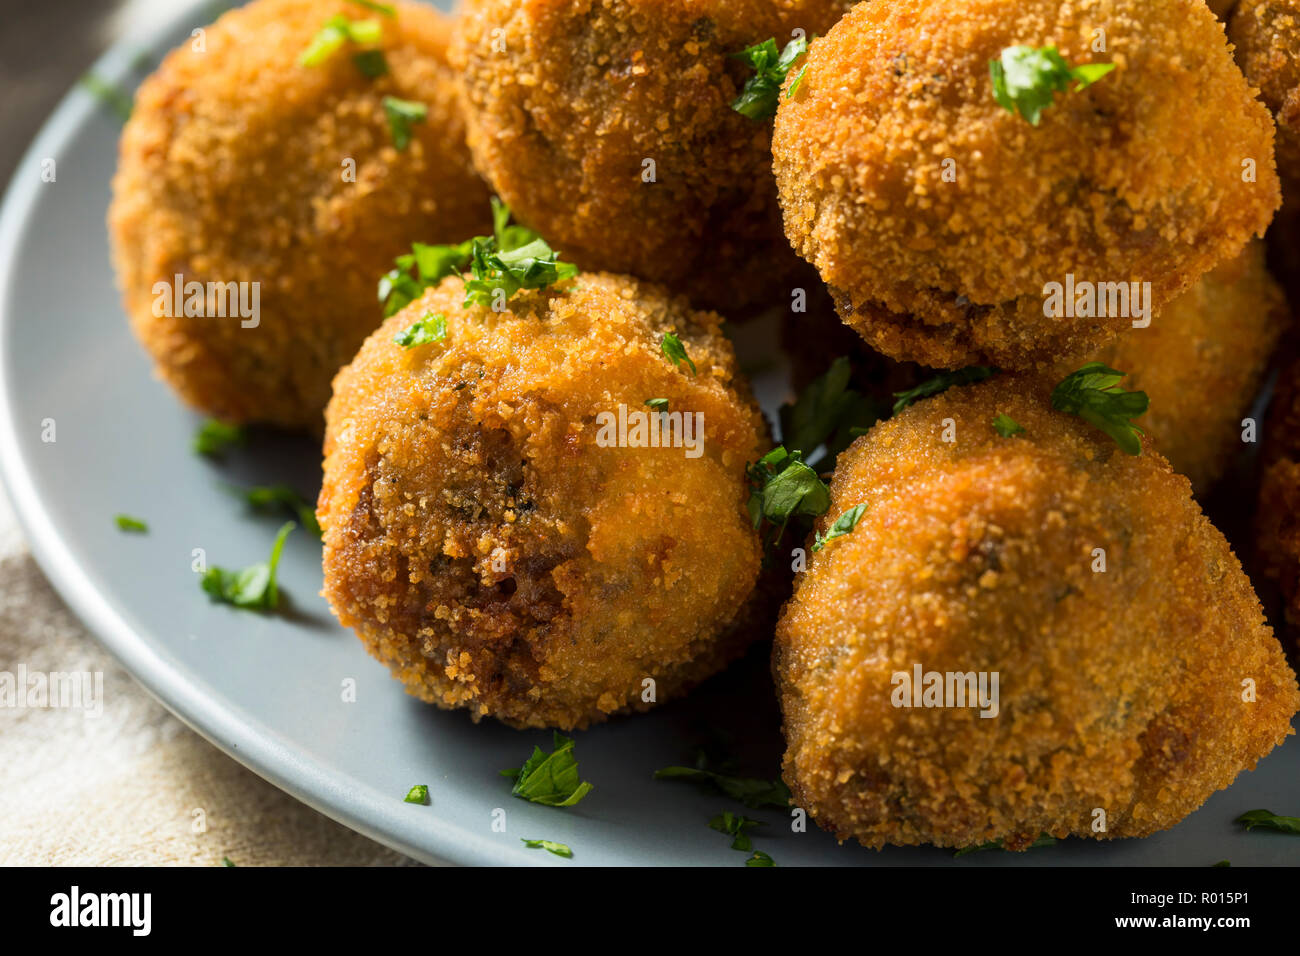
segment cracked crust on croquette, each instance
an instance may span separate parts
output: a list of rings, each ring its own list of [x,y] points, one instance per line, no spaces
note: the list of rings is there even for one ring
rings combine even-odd
[[[1103,839],[1142,836],[1172,826],[1285,740],[1300,700],[1296,682],[1236,556],[1191,498],[1189,484],[1149,448],[1132,458],[1089,424],[1049,408],[1051,382],[1003,377],[920,402],[859,440],[838,459],[824,531],[851,505],[867,505],[855,530],[813,555],[778,625],[774,658],[788,747],[783,771],[797,804],[842,840],[852,837],[869,847],[921,844],[960,848],[1001,838],[1008,849],[1024,849],[1041,834]],[[1001,709],[994,719],[960,708],[905,709],[891,706],[892,673],[911,672],[915,663],[930,672],[999,672]],[[1026,429],[1022,436],[1003,438],[991,426],[998,414],[1007,414]],[[1245,680],[1254,681],[1256,702],[1243,702]],[[1105,573],[1094,572],[1098,548],[1105,551]],[[946,425],[955,428],[955,443],[941,441]],[[1097,809],[1105,812],[1105,832],[1096,832]]]
[[[1001,0],[898,0],[860,4],[811,47],[803,80],[793,97],[783,93],[774,131],[774,163],[788,238],[835,292],[842,317],[874,347],[898,359],[951,368],[975,363],[1027,369],[1099,346],[1130,319],[1046,319],[1043,286],[1073,276],[1091,282],[1150,281],[1156,311],[1266,228],[1280,201],[1273,155],[1273,124],[1232,60],[1222,27],[1201,0],[1030,0],[1010,6]],[[1059,94],[1037,128],[995,102],[988,63],[1013,45],[1056,46],[1069,63],[1112,62],[1118,68],[1086,90]],[[1093,53],[1094,29],[1106,30],[1106,53]],[[1254,160],[1256,182],[1242,182],[1244,160]]]
[[[451,21],[423,5],[398,2],[396,18],[380,17],[388,74],[369,80],[352,61],[356,47],[345,47],[319,66],[300,66],[297,60],[332,15],[359,19],[376,15],[343,0],[258,0],[206,26],[201,53],[185,42],[142,84],[123,134],[109,222],[118,281],[134,331],[153,357],[158,373],[193,407],[223,420],[319,428],[333,376],[383,318],[375,297],[376,281],[413,242],[457,242],[490,229],[487,188],[472,169],[453,77],[445,59]],[[177,274],[187,281],[260,283],[258,326],[243,328],[239,319],[155,315],[153,285]],[[382,101],[386,95],[420,102],[428,108],[426,121],[413,124],[409,148],[395,149]]]
[[[746,509],[746,466],[770,447],[762,418],[714,313],[696,312],[655,285],[586,272],[560,288],[516,294],[505,313],[462,305],[465,289],[452,277],[386,322],[339,375],[327,416],[324,481],[317,512],[325,532],[325,593],[336,613],[416,696],[446,708],[461,707],[517,727],[578,728],[676,696],[733,660],[758,633],[749,618],[761,554]],[[667,398],[669,411],[703,413],[706,440],[702,456],[688,460],[682,448],[601,447],[598,414],[643,411],[651,398]],[[446,340],[406,351],[391,340],[397,332],[429,313],[446,315]],[[676,332],[699,373],[675,367],[660,349],[664,333]],[[643,699],[647,677],[656,681],[654,702]]]
[[[737,309],[788,300],[790,283],[806,284],[805,268],[784,239],[771,166],[771,119],[751,120],[729,106],[753,71],[731,55],[773,36],[782,47],[795,27],[812,34],[826,31],[852,4],[847,0],[469,0],[451,56],[462,74],[471,149],[482,173],[523,222],[541,232],[565,257],[586,269],[605,270],[662,282],[733,319]]]

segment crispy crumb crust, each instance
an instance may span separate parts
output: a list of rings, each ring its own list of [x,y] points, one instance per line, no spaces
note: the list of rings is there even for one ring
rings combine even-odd
[[[874,347],[898,359],[949,368],[979,363],[1026,369],[1097,347],[1129,320],[1044,318],[1043,286],[1071,274],[1093,281],[1151,281],[1157,310],[1266,227],[1279,204],[1272,124],[1231,59],[1223,27],[1200,0],[1023,0],[1011,13],[1003,0],[973,0],[954,7],[934,0],[860,4],[811,47],[807,72],[795,96],[782,98],[772,143],[787,237],[836,293],[841,315]],[[993,98],[988,64],[1004,47],[1055,44],[1069,62],[1114,61],[1119,69],[1087,90],[1058,96],[1038,128],[1001,108]],[[1242,183],[1242,161],[1256,160],[1257,183]],[[1096,28],[1106,29],[1106,55],[1090,50]],[[945,160],[955,161],[956,182],[944,182]]]
[[[759,543],[747,517],[745,466],[768,449],[766,427],[714,313],[696,312],[656,287],[609,275],[585,273],[561,290],[518,294],[506,313],[462,306],[463,286],[453,277],[386,322],[339,375],[327,414],[324,479],[317,512],[325,532],[325,593],[335,612],[418,698],[520,727],[580,728],[626,710],[645,710],[643,679],[655,678],[658,703],[678,694],[735,658],[758,633],[747,617],[760,563]],[[599,412],[642,411],[648,398],[668,398],[670,410],[703,412],[707,444],[701,458],[687,459],[682,448],[599,447]],[[432,311],[447,316],[446,342],[405,351],[391,341],[395,333]],[[660,351],[662,335],[675,329],[699,375],[675,368]]]
[[[869,847],[931,843],[952,848],[1003,838],[1009,849],[1025,849],[1040,833],[1108,839],[1146,835],[1173,825],[1286,739],[1300,692],[1238,560],[1189,495],[1190,485],[1149,448],[1141,457],[1126,457],[1107,437],[1047,404],[1050,383],[1006,377],[923,401],[875,429],[840,457],[822,530],[855,503],[868,506],[855,531],[813,556],[778,624],[774,657],[788,745],[783,772],[798,804],[842,840],[852,837]],[[904,709],[891,706],[891,674],[920,664],[928,671],[999,671],[1000,714],[985,720],[969,709]],[[1026,428],[1022,437],[1001,439],[990,424],[1002,412]],[[1257,703],[1240,699],[1246,677],[1257,685]],[[1106,573],[1092,571],[1096,547],[1106,549]],[[945,418],[955,423],[957,442],[940,441]],[[1106,832],[1093,832],[1096,807],[1106,811]]]
[[[187,403],[222,420],[320,428],[332,376],[383,318],[375,296],[376,281],[412,241],[456,242],[489,229],[488,191],[471,166],[454,82],[444,59],[450,21],[427,6],[399,2],[397,19],[382,18],[388,75],[370,81],[359,72],[346,48],[318,67],[301,67],[296,60],[329,17],[340,13],[357,20],[369,15],[355,4],[314,0],[261,0],[226,14],[204,31],[205,52],[194,52],[189,42],[171,53],[139,90],[131,119],[123,132],[109,221],[118,280],[133,329],[155,360],[157,371]],[[153,284],[179,273],[189,282],[260,282],[260,325],[244,329],[236,319],[155,316]],[[427,104],[428,121],[413,125],[413,141],[404,152],[394,148],[381,100],[387,94]],[[346,159],[355,160],[355,183],[343,179]]]
[[[785,240],[771,172],[771,120],[752,121],[729,108],[752,70],[730,55],[773,36],[781,46],[796,26],[811,34],[826,31],[851,4],[845,0],[469,0],[451,56],[461,71],[469,121],[469,141],[480,171],[520,217],[581,266],[665,282],[699,303],[733,316],[738,308],[772,304],[809,277]],[[644,181],[646,159],[655,161],[654,182]]]

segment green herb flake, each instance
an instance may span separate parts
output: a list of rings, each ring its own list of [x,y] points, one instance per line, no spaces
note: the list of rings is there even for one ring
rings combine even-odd
[[[404,798],[404,802],[422,805],[429,805],[429,790],[428,785],[413,785]]]
[[[555,731],[553,738],[554,751],[548,755],[535,745],[532,755],[520,769],[501,771],[501,775],[515,777],[515,782],[511,792],[513,796],[548,806],[567,807],[577,804],[594,788],[590,783],[580,781],[578,763],[573,753],[575,741]]]
[[[86,73],[79,79],[79,85],[115,114],[123,124],[130,119],[133,109],[133,96],[93,73]]]
[[[394,7],[390,5],[369,0],[350,0],[348,1],[371,11],[378,13],[388,18],[396,18],[396,11]]]
[[[820,534],[816,535],[812,551],[817,552],[822,551],[828,542],[850,534],[856,527],[867,506],[863,504],[859,504],[842,514],[824,536]]]
[[[1132,420],[1146,413],[1149,407],[1149,397],[1144,391],[1126,392],[1119,385],[1125,374],[1095,361],[1084,366],[1064,379],[1052,393],[1051,404],[1054,409],[1077,416],[1110,436],[1126,454],[1137,456],[1141,454],[1140,427],[1132,424]]]
[[[761,821],[755,820],[729,811],[725,811],[714,816],[708,823],[710,828],[733,837],[730,849],[746,852],[753,851],[752,841],[748,834],[752,830],[765,824]]]
[[[644,404],[653,410],[661,412],[667,412],[669,408],[669,400],[666,398],[653,398],[645,401]]]
[[[222,867],[227,868],[232,868],[236,867],[236,864],[230,860],[228,856],[223,856],[222,861]]]
[[[375,79],[388,73],[388,63],[382,50],[374,49],[360,52],[353,56],[353,63],[362,74],[368,78]]]
[[[766,521],[774,529],[765,543],[765,548],[780,540],[791,517],[801,516],[814,518],[826,513],[830,505],[829,489],[814,470],[802,461],[802,452],[789,452],[781,445],[747,468],[751,494],[746,505],[755,531]]]
[[[1244,813],[1234,821],[1244,826],[1249,831],[1259,828],[1276,832],[1300,835],[1300,817],[1280,816],[1268,810],[1258,809]]]
[[[149,529],[147,524],[144,520],[136,518],[123,514],[119,514],[115,516],[115,523],[118,529],[125,532],[138,533],[147,533]]]
[[[1025,429],[1014,420],[1005,414],[998,414],[991,424],[994,429],[1002,438],[1010,438],[1025,433]]]
[[[684,346],[675,333],[664,333],[660,345],[661,351],[672,363],[675,367],[680,368],[683,361],[689,368],[692,376],[697,375],[697,369],[695,364],[689,357]]]
[[[215,566],[209,567],[200,580],[201,588],[213,598],[240,608],[263,610],[275,609],[279,603],[279,593],[276,578],[278,566],[286,538],[296,525],[292,522],[288,522],[278,531],[269,559],[238,571],[231,571]]]
[[[193,451],[208,456],[221,456],[231,445],[243,445],[246,440],[246,431],[242,426],[225,424],[212,419],[203,422],[193,439]]]
[[[943,393],[951,388],[973,384],[986,380],[996,374],[997,368],[973,366],[960,370],[940,373],[910,390],[893,394],[896,400],[893,407],[893,414],[897,415],[917,401]]]
[[[446,315],[439,313],[426,313],[422,318],[397,334],[392,341],[405,349],[410,349],[421,345],[432,344],[444,341],[447,335],[447,324]]]
[[[318,67],[330,59],[348,43],[364,46],[380,43],[382,36],[382,24],[377,20],[354,20],[342,15],[337,15],[327,20],[298,59],[299,66]],[[358,62],[358,67],[365,71]]]
[[[544,849],[553,854],[562,857],[571,859],[573,856],[573,851],[568,845],[550,840],[538,840],[521,838],[521,840],[527,848],[537,848]]]
[[[408,147],[412,138],[412,125],[426,121],[428,108],[422,103],[401,99],[391,96],[385,96],[382,101],[390,132],[395,148],[401,151]]]
[[[321,529],[316,518],[314,504],[290,486],[283,484],[259,486],[239,490],[247,504],[256,510],[263,511],[279,509],[295,516],[304,529],[319,539],[321,535]]]
[[[1076,90],[1084,89],[1106,76],[1116,68],[1115,64],[1087,64],[1072,68],[1054,47],[1011,46],[1003,50],[999,58],[989,63],[994,97],[999,105],[1012,114],[1018,113],[1033,126],[1039,126],[1044,111],[1053,104],[1055,95],[1069,90],[1071,82],[1077,83]]]
[[[775,39],[768,39],[731,56],[740,60],[754,70],[754,75],[746,80],[741,92],[731,103],[731,108],[752,120],[760,121],[774,116],[777,110],[781,87],[794,63],[808,51],[808,40],[805,36],[792,39],[779,53]],[[792,96],[803,75],[802,69],[787,95]]]
[[[1006,850],[1003,839],[999,839],[959,849],[954,854],[954,859],[973,853],[994,850]],[[1030,849],[1053,845],[1057,842],[1055,838],[1044,832],[1030,845]]]
[[[762,851],[755,851],[751,857],[747,859],[745,863],[746,867],[775,867],[776,865],[771,856]]]
[[[881,418],[881,410],[873,400],[849,387],[852,371],[849,359],[840,356],[832,362],[827,372],[809,384],[793,403],[782,404],[779,413],[783,446],[810,453],[824,446],[824,454],[808,465],[815,471],[821,471],[823,464],[833,465],[835,458],[852,443],[853,439],[864,433]]]
[[[775,807],[788,810],[791,793],[781,780],[765,780],[732,776],[713,772],[700,767],[670,766],[654,772],[654,780],[682,780],[714,789],[750,808]]]

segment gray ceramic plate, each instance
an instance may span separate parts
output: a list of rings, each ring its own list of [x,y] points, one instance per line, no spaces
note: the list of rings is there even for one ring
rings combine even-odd
[[[266,436],[219,467],[190,453],[196,422],[153,377],[120,309],[108,261],[104,221],[119,129],[115,116],[78,90],[58,108],[18,169],[0,214],[0,434],[5,483],[38,560],[68,603],[146,688],[207,739],[275,784],[350,827],[422,860],[485,864],[740,864],[745,858],[705,824],[729,802],[686,785],[653,781],[655,768],[688,761],[716,726],[731,732],[728,752],[755,774],[775,775],[782,743],[763,649],[683,702],[578,734],[581,771],[596,789],[577,809],[556,810],[513,799],[499,769],[518,765],[546,733],[523,733],[427,707],[409,698],[335,621],[320,596],[319,548],[301,531],[291,538],[280,573],[293,613],[265,617],[209,603],[190,568],[192,548],[203,547],[212,562],[238,566],[264,558],[277,521],[246,513],[225,484],[288,480],[311,494],[318,486],[319,450],[307,441]],[[1170,833],[1107,845],[1075,840],[1026,854],[984,853],[961,858],[934,848],[867,851],[816,832],[792,833],[780,811],[758,811],[769,824],[755,842],[781,864],[1033,865],[1054,864],[1279,864],[1297,861],[1296,839],[1241,831],[1231,821],[1245,809],[1300,812],[1300,741],[1294,739]],[[99,76],[130,89],[140,77],[141,54],[151,63],[209,19],[211,4],[195,4],[134,47],[114,49],[94,69]],[[558,839],[576,850],[573,862],[521,847],[520,837]],[[149,535],[124,535],[113,527],[117,512],[148,518]],[[432,806],[405,805],[401,798],[415,782],[431,785]],[[57,160],[57,182],[42,182],[41,160]],[[759,390],[779,402],[782,384],[769,376]],[[355,679],[357,702],[342,702],[341,684]],[[491,828],[495,808],[506,809],[506,833]],[[41,441],[46,419],[56,422],[56,442]]]

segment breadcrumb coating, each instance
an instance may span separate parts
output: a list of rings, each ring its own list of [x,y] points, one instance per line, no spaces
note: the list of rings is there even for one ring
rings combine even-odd
[[[788,746],[783,771],[796,803],[841,840],[854,837],[867,847],[929,843],[956,848],[1002,838],[1008,849],[1024,849],[1041,834],[1102,839],[1143,836],[1172,826],[1285,740],[1300,702],[1300,691],[1239,562],[1191,497],[1189,483],[1149,448],[1132,458],[1082,420],[1050,410],[1048,381],[1005,376],[921,402],[872,430],[839,458],[823,532],[852,505],[867,505],[855,530],[813,554],[778,625],[774,658]],[[969,707],[895,707],[893,675],[917,665],[926,671],[999,673],[999,712],[988,719]],[[1005,413],[1026,429],[1020,437],[1002,438],[990,423]],[[956,441],[941,440],[950,425]]]
[[[841,314],[872,346],[895,358],[947,369],[978,363],[1025,370],[1098,347],[1130,321],[1127,316],[1071,319],[1044,316],[1044,286],[1073,276],[1090,282],[1151,282],[1155,312],[1266,228],[1279,203],[1271,121],[1232,61],[1222,27],[1202,0],[973,0],[955,5],[934,0],[859,4],[811,48],[806,74],[794,95],[782,97],[773,135],[774,165],[789,239],[836,293]],[[1055,46],[1070,64],[1114,62],[1116,70],[1087,89],[1058,95],[1037,128],[995,102],[988,63],[1014,45]]]
[[[171,53],[141,87],[122,137],[109,221],[118,280],[133,329],[155,360],[157,371],[192,407],[227,421],[319,428],[333,376],[383,317],[375,295],[377,280],[414,241],[453,242],[490,230],[489,193],[471,166],[453,77],[445,59],[450,21],[425,6],[398,2],[396,18],[381,18],[387,74],[370,80],[352,62],[354,47],[346,47],[317,67],[299,66],[298,59],[330,17],[341,14],[355,20],[376,16],[344,0],[257,0],[206,27],[201,52],[189,42]],[[155,315],[153,285],[179,274],[188,282],[260,283],[257,326],[243,328],[239,318]],[[396,150],[382,103],[386,95],[425,104],[428,119],[413,125],[409,148]]]
[[[469,140],[478,168],[518,216],[583,268],[629,274],[669,284],[695,301],[734,317],[738,310],[779,302],[793,284],[806,284],[806,273],[784,239],[771,169],[771,120],[752,121],[729,106],[753,71],[732,55],[772,37],[782,47],[797,27],[809,35],[827,30],[852,4],[847,0],[469,0],[452,54],[461,71],[469,121]]]
[[[325,594],[336,613],[416,696],[445,708],[461,707],[517,727],[578,728],[673,697],[731,662],[758,633],[748,616],[762,555],[748,516],[745,466],[770,448],[765,424],[714,313],[697,312],[652,284],[586,272],[565,286],[515,295],[506,313],[464,306],[462,282],[451,277],[386,322],[339,375],[327,414],[323,487],[317,508],[324,535]],[[644,411],[651,398],[667,398],[669,411],[703,414],[704,453],[689,459],[683,447],[605,447],[600,434],[601,412]],[[429,313],[446,315],[446,340],[407,351],[393,342],[393,335]],[[674,366],[660,349],[663,334],[675,331],[699,373]],[[646,678],[656,681],[655,701],[644,699]]]
[[[1206,274],[1193,288],[1170,304],[1145,329],[1127,328],[1114,341],[1091,355],[1058,363],[1054,373],[1057,382],[1089,361],[1099,361],[1128,374],[1123,388],[1148,392],[1151,409],[1137,422],[1175,471],[1189,478],[1198,495],[1209,491],[1225,472],[1233,456],[1246,453],[1243,438],[1244,420],[1263,384],[1276,347],[1292,320],[1284,293],[1266,269],[1264,244],[1256,239],[1239,256]]]

